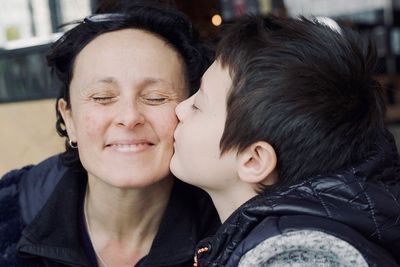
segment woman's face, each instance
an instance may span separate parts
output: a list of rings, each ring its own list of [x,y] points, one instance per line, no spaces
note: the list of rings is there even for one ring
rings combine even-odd
[[[155,36],[142,30],[127,29],[102,34],[89,43],[77,56],[70,86],[71,109],[67,109],[64,100],[59,101],[59,108],[65,121],[69,137],[73,141],[77,142],[81,162],[89,174],[113,186],[123,188],[137,188],[151,185],[169,175],[169,164],[173,151],[173,134],[177,121],[174,110],[178,102],[187,97],[187,91],[182,62],[178,54],[162,40]]]

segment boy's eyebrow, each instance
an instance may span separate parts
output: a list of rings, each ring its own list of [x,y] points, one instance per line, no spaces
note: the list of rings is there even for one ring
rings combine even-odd
[[[199,91],[203,96],[205,99],[208,104],[209,102],[209,98],[207,94],[203,89],[204,88],[200,87]]]

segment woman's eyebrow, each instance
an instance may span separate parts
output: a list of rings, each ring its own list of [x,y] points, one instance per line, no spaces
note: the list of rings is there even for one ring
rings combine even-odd
[[[144,85],[149,85],[153,84],[162,83],[168,84],[171,88],[173,87],[173,83],[172,83],[169,81],[159,78],[145,78],[141,84]]]
[[[136,84],[140,87],[144,87],[155,84],[165,84],[169,86],[167,87],[174,88],[172,83],[164,79],[158,78],[145,78],[138,84]],[[86,88],[90,87],[97,84],[118,84],[118,82],[115,78],[110,76],[111,77],[107,77],[99,79],[94,79],[89,83],[86,86]]]
[[[106,78],[94,79],[93,79],[84,86],[85,89],[87,89],[97,84],[112,84],[116,83],[116,79],[112,77],[104,77]]]

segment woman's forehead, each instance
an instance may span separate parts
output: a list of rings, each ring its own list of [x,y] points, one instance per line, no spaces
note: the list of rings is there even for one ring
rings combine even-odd
[[[128,29],[113,32],[105,33],[95,39],[84,48],[77,56],[74,67],[73,78],[71,82],[71,86],[78,81],[81,86],[85,86],[102,81],[113,81],[115,84],[120,83],[141,84],[145,82],[158,83],[161,81],[165,84],[170,84],[172,88],[176,88],[186,92],[186,73],[184,63],[176,52],[160,38],[141,30]]]

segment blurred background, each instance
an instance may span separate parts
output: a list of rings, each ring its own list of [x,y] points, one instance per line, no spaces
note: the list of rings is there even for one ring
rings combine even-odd
[[[0,177],[8,171],[29,164],[35,164],[49,156],[63,151],[64,140],[58,136],[55,130],[55,98],[57,94],[57,86],[46,65],[45,56],[52,42],[58,38],[69,27],[59,27],[66,23],[84,18],[97,10],[99,6],[113,5],[119,0],[0,0]],[[399,94],[400,82],[400,0],[181,0],[170,1],[188,15],[199,30],[202,37],[214,43],[221,25],[233,21],[247,13],[266,15],[272,13],[278,16],[297,17],[301,15],[306,17],[313,16],[328,18],[368,35],[374,40],[377,46],[379,58],[379,66],[375,76],[385,88],[387,105],[387,121],[389,128],[400,141],[400,98]]]

